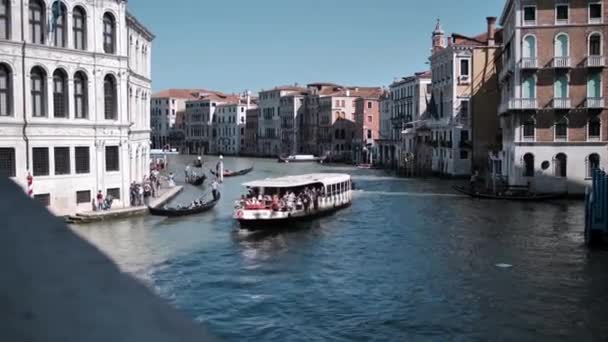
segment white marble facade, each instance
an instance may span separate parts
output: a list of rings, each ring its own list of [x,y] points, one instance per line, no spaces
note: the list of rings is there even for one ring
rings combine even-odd
[[[50,0],[5,1],[9,20],[0,20],[0,54],[0,176],[8,176],[25,187],[28,173],[32,173],[34,178],[34,194],[48,203],[51,210],[58,214],[67,214],[91,209],[90,201],[100,189],[105,196],[108,189],[121,199],[113,203],[115,207],[129,206],[129,183],[140,180],[149,173],[150,127],[149,102],[151,87],[151,42],[155,37],[127,11],[126,0],[64,0],[56,5]],[[117,163],[106,163],[106,153],[113,154],[117,151]],[[53,5],[61,8],[59,17],[53,18]],[[85,203],[88,191],[90,198]]]

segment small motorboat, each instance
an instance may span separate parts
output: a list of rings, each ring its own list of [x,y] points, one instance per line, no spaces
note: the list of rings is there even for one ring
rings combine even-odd
[[[316,157],[313,155],[294,155],[290,156],[286,156],[288,157],[281,156],[278,158],[278,162],[281,163],[295,163],[314,162],[323,163],[328,158],[326,157]]]
[[[207,178],[204,174],[200,176],[195,175],[188,177],[186,180],[187,183],[195,186],[199,186],[203,184]]]
[[[201,198],[199,200],[201,204],[197,205],[191,205],[186,207],[180,206],[174,208],[165,206],[161,208],[156,208],[148,207],[150,214],[155,216],[174,217],[178,217],[192,215],[202,213],[210,210],[214,208],[219,201],[221,196],[219,192],[218,193],[217,199],[208,202],[204,202]]]
[[[458,192],[469,196],[473,198],[484,199],[500,200],[521,201],[543,201],[559,199],[563,198],[568,195],[564,193],[545,194],[517,192],[509,193],[498,194],[483,192],[476,191],[472,191],[462,186],[454,186],[453,188]]]
[[[253,171],[254,167],[255,166],[252,166],[249,168],[237,171],[225,170],[224,169],[223,176],[226,177],[235,177],[245,175]],[[215,176],[218,177],[218,175],[216,171],[210,170],[210,173]]]

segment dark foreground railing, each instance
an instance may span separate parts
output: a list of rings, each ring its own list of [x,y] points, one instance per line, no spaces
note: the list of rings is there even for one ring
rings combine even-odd
[[[26,196],[21,189],[8,179],[0,176],[0,341],[13,341],[120,342],[201,341],[214,341],[201,327],[173,309],[142,284],[130,276],[122,273],[110,259],[71,231],[60,219],[52,216],[43,207]]]
[[[604,170],[596,169],[593,173],[592,187],[587,189],[586,193],[585,216],[585,243],[590,246],[604,242],[603,241],[603,237],[608,234],[608,176]]]

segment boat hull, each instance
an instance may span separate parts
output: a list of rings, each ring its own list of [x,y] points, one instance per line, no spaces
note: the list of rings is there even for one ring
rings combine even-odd
[[[309,222],[321,218],[332,215],[338,211],[348,207],[352,204],[349,202],[330,209],[322,210],[303,216],[295,216],[282,218],[260,219],[237,219],[240,225],[241,229],[251,231],[274,230],[286,230],[293,228],[292,224],[297,224]]]
[[[510,201],[531,202],[536,202],[552,200],[560,199],[564,198],[568,195],[561,193],[555,194],[537,194],[533,196],[524,196],[520,195],[508,196],[501,196],[490,194],[478,193],[474,193],[461,186],[454,186],[453,188],[458,192],[469,196],[473,198],[495,200],[506,200]]]

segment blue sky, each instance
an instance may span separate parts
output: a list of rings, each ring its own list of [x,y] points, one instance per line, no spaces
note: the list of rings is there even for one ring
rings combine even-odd
[[[156,36],[153,46],[153,87],[155,91],[167,88],[204,88],[230,92],[239,92],[247,89],[257,91],[278,85],[324,81],[348,85],[373,86],[388,85],[394,78],[425,69],[431,42],[431,34],[437,18],[441,18],[446,33],[454,32],[471,35],[485,31],[485,16],[499,16],[505,0],[175,0],[171,1],[151,0],[129,0],[129,8]]]

